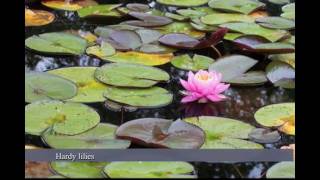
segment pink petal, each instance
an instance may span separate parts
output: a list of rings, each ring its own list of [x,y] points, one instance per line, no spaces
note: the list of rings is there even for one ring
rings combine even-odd
[[[180,82],[181,84],[185,89],[189,91],[193,91],[193,90],[190,86],[188,82],[182,79],[180,79]]]
[[[214,91],[215,94],[219,94],[223,92],[229,88],[230,86],[230,84],[219,83],[215,88]]]
[[[187,96],[183,98],[182,98],[181,102],[184,103],[192,102],[198,100],[199,98],[195,96],[189,95],[191,96]]]
[[[217,95],[210,95],[206,96],[206,97],[213,102],[219,102],[221,101],[226,97],[222,95],[223,96]]]

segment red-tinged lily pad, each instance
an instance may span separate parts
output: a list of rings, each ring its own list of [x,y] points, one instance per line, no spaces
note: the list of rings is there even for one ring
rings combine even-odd
[[[173,121],[165,119],[155,118],[144,118],[130,121],[122,125],[118,128],[116,132],[116,136],[121,139],[125,139],[130,140],[134,143],[139,144],[150,147],[174,148],[179,149],[196,149],[200,148],[203,144],[205,140],[205,135],[204,131],[200,128],[196,126],[180,120]]]
[[[185,34],[171,34],[163,35],[159,40],[159,42],[165,45],[176,48],[181,49],[201,49],[216,45],[216,44],[222,40],[224,36],[227,32],[227,29],[223,28],[221,28],[214,32],[212,33],[209,38],[205,38],[201,40],[196,39]]]
[[[270,82],[272,82],[275,86],[279,86],[285,88],[291,89],[295,88],[295,71],[291,66],[286,63],[278,61],[272,61],[266,68],[267,78],[268,78]]]
[[[273,143],[277,142],[281,139],[281,135],[277,132],[279,131],[273,131],[268,129],[260,128],[256,128],[251,131],[248,136],[249,136],[249,139],[255,142],[260,143]]]
[[[236,46],[239,49],[243,51],[253,52],[260,53],[276,54],[283,53],[291,53],[295,51],[295,47],[293,45],[286,43],[279,43],[281,42],[271,43],[270,41],[263,37],[255,35],[242,35],[244,36],[237,37],[233,42]]]
[[[127,7],[129,11],[142,12],[147,12],[150,8],[148,5],[139,3],[130,3],[126,5],[126,9]]]
[[[141,46],[142,44],[139,34],[135,33],[137,32],[126,30],[123,30],[119,31],[115,31],[110,34],[109,39],[112,40],[108,42],[114,42],[110,44],[114,45],[115,43],[117,44],[123,49],[133,50]],[[117,49],[118,46],[114,47]]]
[[[162,16],[153,15],[145,13],[137,12],[130,12],[129,15],[138,19],[140,20],[136,20],[126,21],[122,23],[135,26],[146,27],[154,27],[163,26],[169,24],[173,22],[170,18]]]

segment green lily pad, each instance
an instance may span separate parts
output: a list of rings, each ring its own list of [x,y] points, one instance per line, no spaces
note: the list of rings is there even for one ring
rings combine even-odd
[[[190,24],[191,23],[183,22],[174,22],[168,25],[156,28],[153,28],[164,34],[181,33],[183,33],[194,38],[195,38],[199,39],[204,37],[205,35],[205,33],[200,31],[195,30]]]
[[[244,35],[240,33],[227,33],[224,37],[225,40],[233,41],[234,40]]]
[[[139,50],[140,52],[150,54],[149,56],[151,59],[152,55],[154,57],[156,57],[156,54],[168,54],[168,55],[175,52],[176,51],[177,51],[176,49],[166,46],[162,45],[158,43],[153,43],[155,44],[145,44],[141,46]],[[174,56],[172,55],[173,56],[169,59],[172,60],[170,59]],[[147,65],[149,64],[144,64]]]
[[[295,3],[291,3],[289,4],[288,4],[282,7],[283,14],[282,12],[281,17],[287,18],[290,19],[295,20]]]
[[[51,169],[57,173],[58,174],[68,178],[103,178],[103,173],[102,175],[103,168],[109,163],[105,162],[74,162],[60,161],[50,162]]]
[[[281,5],[290,3],[290,0],[268,0],[269,2],[274,4]]]
[[[150,8],[147,4],[137,3],[130,3],[125,6],[130,10],[128,11],[142,12],[146,12],[150,10]]]
[[[217,25],[234,22],[246,22],[251,23],[255,21],[255,19],[247,15],[232,13],[213,13],[215,14],[211,14],[201,17],[201,21],[205,24],[210,25]]]
[[[290,30],[295,28],[295,22],[289,19],[284,18],[280,17],[269,17],[271,16],[267,17],[258,18],[254,21],[260,25],[267,28],[275,29],[279,29]]]
[[[209,2],[209,6],[214,9],[219,10],[221,10],[229,12],[234,12],[246,14],[249,14],[254,11],[265,6],[265,4],[261,2],[254,0],[212,0]]]
[[[25,101],[28,102],[32,102],[40,100],[64,100],[69,99],[73,97],[77,94],[77,86],[72,82],[66,79],[62,78],[58,76],[52,75],[45,73],[32,72],[30,73],[26,73],[25,76]]]
[[[82,8],[89,6],[95,5],[99,4],[94,0],[82,0],[70,1],[52,0],[41,0],[41,4],[45,6],[53,9],[69,11],[75,11]]]
[[[199,117],[194,117],[183,119],[187,122],[198,126],[204,130],[206,134],[206,140],[204,144],[201,148],[204,149],[260,149],[264,147],[259,144],[244,140],[249,138],[248,134],[255,128],[249,124],[240,121],[227,118],[218,117],[210,116],[201,116]]]
[[[100,117],[98,113],[89,107],[83,104],[77,103],[64,103],[60,101],[51,101],[46,100],[42,101],[38,101],[28,105],[25,108],[25,132],[32,135],[39,135],[45,130],[50,127],[53,127],[54,132],[66,135],[74,135],[82,133],[96,126],[100,122]]]
[[[271,61],[266,68],[267,77],[271,83],[272,82],[274,85],[290,89],[295,88],[295,71],[291,66],[286,63],[279,61]]]
[[[167,12],[166,11],[165,16],[177,21],[186,21],[188,18],[184,16],[173,13]]]
[[[294,180],[295,176],[295,162],[287,162],[283,161],[285,162],[280,162],[274,165],[270,168],[268,170],[266,174],[266,177],[269,178],[293,178]]]
[[[147,44],[157,42],[158,40],[162,35],[159,31],[148,29],[140,29],[136,30],[137,31],[135,32],[139,35],[141,40],[143,44]]]
[[[276,127],[281,131],[285,133],[290,135],[294,135],[295,133],[295,103],[281,103],[279,104],[274,104],[263,107],[258,110],[254,115],[255,118],[258,123],[266,127]]]
[[[116,52],[116,50],[108,43],[103,41],[99,47],[99,45],[93,46],[87,48],[86,52],[88,55],[92,55],[96,56],[100,58],[106,58],[106,57],[114,55]]]
[[[102,83],[101,83],[94,78],[94,73],[97,68],[95,67],[69,67],[67,68],[62,68],[48,71],[49,74],[53,74],[68,79],[72,81],[77,85],[78,89],[77,95],[74,97],[68,100],[68,101],[75,102],[90,103],[97,102],[102,102],[106,100],[103,96],[104,91],[108,88],[108,86]]]
[[[118,88],[114,87],[105,91],[104,95],[106,98],[116,102],[136,107],[147,108],[151,108],[162,107],[167,105],[171,103],[173,99],[173,95],[165,89],[159,87],[141,88]]]
[[[295,37],[296,36],[292,35],[291,36],[281,41],[281,42],[285,43],[289,43],[290,44],[295,45]]]
[[[113,162],[107,165],[103,170],[106,175],[110,178],[172,178],[181,176],[188,177],[196,177],[188,174],[193,173],[194,169],[192,165],[186,162],[143,162],[139,161],[137,162]]]
[[[192,9],[178,9],[180,10],[175,11],[179,14],[183,16],[191,19],[195,18],[199,18],[206,15],[207,13],[200,11],[199,11]]]
[[[200,6],[208,3],[209,0],[195,0],[197,1],[193,0],[157,0],[158,3],[170,6],[188,7]]]
[[[191,58],[189,55],[185,54],[185,55],[176,56],[171,62],[172,65],[176,67],[184,70],[188,70],[197,71],[203,69],[208,69],[210,64],[211,64],[215,61],[213,59],[205,56],[195,54],[194,57]]]
[[[254,86],[261,85],[267,82],[268,80],[264,71],[250,71],[248,72],[243,74],[232,79],[227,81],[229,83],[233,85],[246,86]]]
[[[279,40],[285,36],[288,35],[288,32],[284,30],[280,30],[272,29],[265,28],[259,25],[254,23],[239,22],[237,23],[229,23],[220,25],[220,27],[223,27],[227,28],[232,31],[249,35],[254,35],[261,36],[271,41],[272,42],[278,41]]]
[[[91,17],[118,17],[116,18],[122,17],[122,14],[115,9],[120,6],[122,5],[120,4],[107,4],[103,5],[97,5],[85,7],[78,10],[77,11],[78,14],[80,18]]]
[[[189,23],[191,24],[190,25],[195,29],[199,31],[210,32],[216,31],[216,30],[220,28],[217,26],[205,25],[207,24],[202,23],[202,22],[199,18],[195,18],[191,20],[193,21]]]
[[[149,147],[171,148],[174,149],[196,149],[200,148],[203,144],[205,140],[205,134],[203,130],[198,127],[180,120],[173,121],[171,120],[156,118],[143,118],[129,121],[123,124],[117,129],[116,134],[117,138],[130,140],[134,143]]]
[[[116,63],[110,63],[98,68],[95,73],[95,77],[100,81],[107,84],[115,86],[126,87],[150,87],[161,81],[168,81],[170,77],[168,73],[158,68],[141,65],[136,64]]]
[[[209,66],[209,71],[213,71],[220,72],[222,75],[222,81],[224,82],[228,82],[228,81],[240,76],[246,72],[256,64],[257,62],[256,60],[246,56],[240,55],[233,55],[225,57],[224,57],[217,59],[214,63]]]
[[[30,37],[25,40],[25,46],[31,49],[39,52],[46,53],[64,55],[80,55],[84,53],[87,46],[87,41],[79,36],[73,35],[69,33],[57,32],[53,32],[51,33],[46,33],[38,35],[34,35]]]
[[[249,139],[255,142],[262,143],[274,143],[278,142],[281,138],[281,136],[278,131],[274,131],[269,129],[259,128],[255,128],[249,135]]]
[[[295,53],[288,53],[284,54],[280,54],[270,55],[269,58],[274,61],[280,61],[288,64],[294,68],[295,68]]]
[[[96,127],[78,135],[70,136],[61,135],[51,131],[51,129],[49,129],[42,134],[42,138],[44,142],[48,145],[53,148],[60,149],[122,149],[130,147],[130,141],[116,139],[114,134],[117,126],[111,124],[103,123],[99,123]]]

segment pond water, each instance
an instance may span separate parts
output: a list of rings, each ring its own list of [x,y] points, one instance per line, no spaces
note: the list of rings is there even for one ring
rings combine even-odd
[[[147,109],[142,109],[132,112],[115,112],[110,110],[105,107],[104,103],[99,103],[89,104],[100,114],[102,121],[119,125],[124,122],[139,118],[148,117],[155,117],[169,119],[176,119],[194,116],[207,115],[234,118],[251,124],[259,128],[253,117],[254,113],[261,107],[271,104],[285,102],[295,102],[295,91],[276,87],[269,83],[262,86],[254,87],[232,87],[225,93],[230,99],[224,102],[213,104],[190,104],[184,105],[180,104],[181,95],[178,93],[181,88],[179,78],[186,79],[187,72],[173,67],[169,63],[159,67],[166,71],[171,75],[171,79],[169,83],[159,85],[174,93],[174,99],[173,103],[163,108]],[[257,163],[245,162],[247,163],[223,164],[225,163],[194,163],[198,177],[205,178],[220,178],[224,177],[229,178],[242,177],[257,178],[263,176],[263,174],[273,163],[267,163],[263,162]],[[46,8],[39,3],[32,3],[29,7],[33,9],[40,9],[52,12],[56,15],[56,20],[52,23],[48,25],[39,27],[29,27],[25,28],[25,36],[26,38],[32,35],[48,32],[53,32],[72,29],[77,30],[79,29],[93,32],[94,28],[102,23],[106,25],[119,23],[114,21],[90,22],[79,18],[74,12],[59,11]],[[41,55],[25,49],[25,66],[26,70],[37,71],[45,71],[62,67],[79,66],[100,66],[106,63],[106,62],[87,55],[77,56],[55,56]],[[274,144],[265,144],[265,148],[278,148],[295,142],[294,136],[289,136],[281,133],[283,137],[280,141]],[[26,135],[25,140],[26,144],[31,144],[42,147],[46,147],[38,137]],[[228,44],[220,44],[216,47],[225,55],[239,53],[229,48]],[[279,6],[268,3],[267,9],[270,14],[278,16],[281,11]],[[248,55],[260,61],[256,68],[264,67],[269,61],[264,56],[258,55]],[[206,50],[189,52],[187,53],[197,53],[217,58],[216,54],[207,49]],[[144,1],[159,9],[167,11],[172,10],[151,1]],[[108,1],[108,3],[117,3],[120,1]],[[102,3],[106,1],[96,1]],[[178,51],[177,55],[183,51]],[[131,146],[135,148],[140,146]]]

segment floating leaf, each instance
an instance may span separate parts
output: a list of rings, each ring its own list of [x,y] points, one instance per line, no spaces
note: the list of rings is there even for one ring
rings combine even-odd
[[[157,0],[158,3],[171,6],[189,7],[200,6],[208,3],[209,0],[196,0],[198,1],[192,0]]]
[[[61,0],[43,0],[41,1],[42,5],[49,7],[53,9],[63,10],[70,11],[75,11],[80,9],[84,7],[90,6],[97,5],[97,2],[93,0],[77,0],[73,1],[65,0],[67,1]]]
[[[166,12],[165,15],[167,17],[177,21],[184,21],[188,20],[188,18],[184,16],[179,15],[174,13]]]
[[[176,51],[176,49],[165,46],[164,46],[156,43],[154,44],[145,44],[140,47],[139,51],[143,53],[145,53],[152,54],[149,56],[156,56],[156,54],[168,54],[172,53]],[[173,53],[172,56],[169,60],[170,61],[172,57],[173,59]],[[147,65],[149,64],[145,64],[143,65]]]
[[[219,10],[235,12],[246,14],[249,14],[254,11],[265,6],[265,4],[255,0],[212,0],[209,2],[209,6],[214,9]]]
[[[53,127],[54,132],[66,135],[74,135],[82,133],[94,127],[99,123],[100,119],[99,114],[95,111],[89,107],[83,104],[77,103],[65,103],[58,101],[46,101],[38,101],[28,105],[25,108],[25,132],[32,135],[39,135],[45,130],[50,127]]]
[[[84,39],[80,37],[73,35],[69,33],[57,32],[53,32],[51,33],[46,33],[38,35],[34,35],[30,37],[25,40],[25,46],[33,50],[38,51],[44,53],[58,54],[67,55],[80,55],[84,53],[87,46],[87,41]]]
[[[204,149],[259,149],[264,148],[259,144],[248,141],[242,139],[248,139],[248,134],[255,128],[249,124],[240,121],[227,118],[218,117],[212,116],[201,116],[199,117],[194,117],[183,119],[187,122],[195,125],[199,127],[205,131],[206,137],[206,141],[201,148]]]
[[[129,11],[143,12],[147,12],[150,8],[148,5],[139,3],[130,3],[125,6],[129,9]]]
[[[173,60],[172,58],[171,64],[176,67],[182,69],[186,70],[197,71],[203,69],[208,69],[210,64],[211,64],[215,61],[213,59],[205,56],[195,54],[192,59],[188,54],[184,55],[176,56]]]
[[[266,174],[266,177],[269,178],[295,178],[295,162],[280,162],[274,165],[270,168],[268,170]]]
[[[40,100],[64,100],[69,99],[73,97],[77,94],[77,88],[76,84],[66,79],[62,78],[58,76],[52,75],[45,73],[36,72],[32,72],[30,73],[26,73],[25,76],[25,101],[28,102],[32,102]]]
[[[274,4],[281,5],[290,3],[290,0],[268,0],[269,2]]]
[[[270,55],[269,58],[274,61],[280,61],[288,64],[294,68],[295,68],[295,53],[285,53],[287,54],[282,54]]]
[[[173,121],[164,119],[154,118],[144,118],[142,119],[132,120],[123,124],[118,128],[116,132],[116,136],[121,139],[126,139],[130,140],[134,143],[142,144],[142,145],[154,147],[174,148],[179,149],[196,149],[202,146],[205,139],[205,135],[203,131],[198,127],[180,120]]]
[[[200,31],[195,30],[189,23],[183,22],[174,22],[165,26],[154,28],[163,34],[179,33],[183,33],[194,38],[203,38],[205,35],[205,33]]]
[[[102,59],[104,59],[115,54],[116,52],[116,51],[110,44],[106,42],[102,42],[100,47],[99,45],[89,47],[88,49],[87,47],[86,53],[89,55],[93,55],[98,57]]]
[[[267,28],[261,27],[260,25],[253,23],[240,22],[236,23],[229,23],[220,25],[220,27],[224,27],[229,29],[231,31],[242,33],[242,34],[253,35],[261,36],[271,41],[272,42],[278,41],[279,40],[289,34],[288,33],[288,32],[284,30],[269,29]]]
[[[277,132],[279,131],[271,131],[267,129],[259,128],[255,128],[249,135],[249,139],[255,142],[262,143],[273,143],[277,142],[281,139],[281,135]]]
[[[295,28],[295,22],[291,20],[285,18],[279,17],[264,17],[262,18],[258,18],[254,21],[260,25],[267,28],[275,29],[279,29],[290,30]]]
[[[285,43],[289,43],[290,44],[295,45],[295,37],[296,36],[292,35],[291,36],[281,41],[281,42]]]
[[[178,9],[180,10],[175,11],[179,14],[185,17],[187,17],[191,19],[195,18],[199,18],[206,15],[207,13],[200,11],[199,11],[192,9]]]
[[[48,73],[57,75],[64,78],[68,79],[72,81],[76,84],[78,88],[78,92],[76,96],[68,100],[68,101],[77,102],[89,103],[98,102],[102,102],[106,100],[103,96],[104,91],[108,88],[108,86],[95,80],[94,75],[94,73],[96,69],[96,67],[69,67],[67,68],[62,68],[48,71]]]
[[[101,172],[106,165],[109,163],[105,162],[77,162],[59,161],[55,161],[50,164],[53,171],[54,171],[58,174],[62,175],[68,178],[103,178],[103,176]]]
[[[225,82],[226,82],[240,76],[246,72],[258,62],[256,60],[246,56],[240,55],[230,55],[232,56],[223,57],[217,60],[217,61],[210,65],[209,70],[212,71],[220,72],[222,75],[222,81]]]
[[[231,13],[213,13],[215,14],[211,14],[201,17],[201,21],[205,24],[210,25],[218,25],[233,22],[254,22],[255,20],[255,19],[247,15]]]
[[[122,16],[123,15],[119,12],[115,10],[118,7],[122,5],[120,4],[105,4],[103,5],[97,5],[85,7],[78,10],[77,11],[78,14],[80,18],[95,17],[116,17],[118,18]]]
[[[159,38],[160,38],[162,34],[158,31],[157,30],[145,29],[140,29],[136,30],[136,32],[140,37],[143,44],[147,44],[155,42],[157,42]]]
[[[274,104],[263,107],[257,111],[254,115],[255,118],[258,123],[264,126],[269,127],[276,127],[281,131],[287,134],[291,135],[295,135],[295,103],[281,103],[279,104]]]
[[[194,169],[192,165],[186,162],[144,162],[138,161],[140,162],[113,162],[107,165],[104,169],[104,173],[110,178],[172,178],[177,177],[175,178],[183,177],[196,178],[196,176],[188,175],[187,174],[194,172]]]
[[[285,63],[278,61],[272,61],[266,68],[267,77],[274,85],[279,86],[284,88],[288,88],[290,89],[295,88],[295,71],[291,66],[286,63]]]
[[[42,134],[42,138],[46,144],[53,148],[60,149],[121,149],[126,148],[130,146],[130,141],[123,140],[119,140],[115,139],[115,135],[114,134],[117,126],[111,124],[103,123],[99,123],[96,127],[78,135],[70,136],[60,135],[54,132],[49,129]]]
[[[165,45],[176,48],[185,49],[201,49],[216,45],[218,43],[221,41],[228,30],[225,28],[219,28],[218,30],[212,33],[211,34],[209,38],[205,38],[201,40],[196,39],[189,36],[185,34],[167,34],[162,36],[159,40],[159,42]]]
[[[262,85],[268,81],[268,80],[264,71],[250,71],[248,72],[243,74],[229,80],[227,82],[233,85],[246,86],[253,86]]]
[[[116,63],[110,63],[98,68],[95,73],[95,77],[100,81],[107,84],[115,86],[128,87],[150,87],[161,81],[168,81],[170,77],[168,73],[158,68],[141,65],[136,64]]]
[[[203,23],[202,23],[200,19],[192,19],[192,22],[190,22],[190,25],[194,28],[200,31],[208,32],[212,32],[217,30],[220,28],[217,26],[213,26],[207,25]]]
[[[111,32],[110,36],[109,34],[109,39],[113,42],[120,45],[120,46],[124,48],[121,49],[124,49],[133,50],[141,46],[142,44],[139,34],[135,33],[137,32],[126,30],[120,30],[122,31],[117,31]],[[116,47],[115,47],[116,49],[118,48]]]
[[[153,15],[145,13],[137,12],[130,12],[129,15],[134,17],[140,20],[126,21],[122,23],[135,26],[146,27],[154,27],[163,26],[172,23],[172,21],[170,18],[162,16]]]
[[[114,88],[109,88],[104,94],[105,97],[110,100],[127,105],[134,106],[132,107],[147,108],[151,108],[162,107],[167,105],[171,103],[173,99],[173,95],[170,93],[165,89],[159,87],[141,88],[120,88],[112,87]]]
[[[282,7],[283,14],[282,12],[281,17],[287,18],[290,19],[295,20],[295,3],[291,3],[289,4],[288,4]]]
[[[33,26],[41,26],[49,24],[54,21],[55,17],[56,16],[52,13],[47,11],[41,10],[36,10],[26,9],[25,7],[25,25],[26,27]]]

